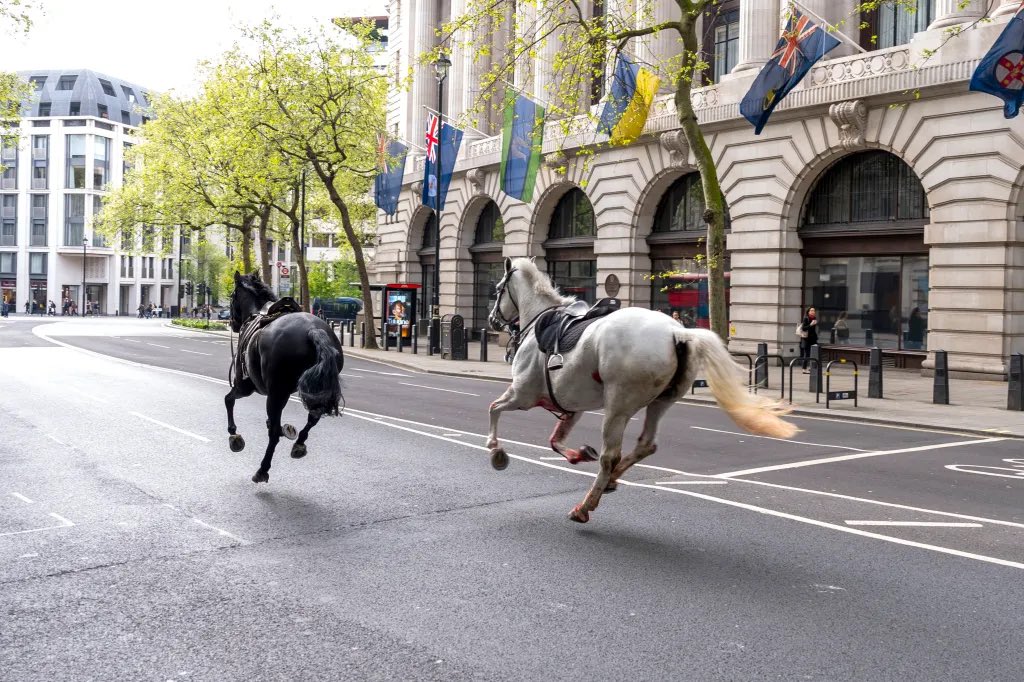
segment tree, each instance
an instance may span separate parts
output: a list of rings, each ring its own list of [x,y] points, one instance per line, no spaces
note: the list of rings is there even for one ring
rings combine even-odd
[[[654,1],[618,4],[615,11],[604,11],[609,5],[602,0],[582,4],[575,0],[465,0],[465,10],[441,28],[439,50],[444,53],[459,51],[488,66],[478,84],[480,95],[470,113],[485,111],[500,102],[505,82],[523,83],[539,76],[531,72],[532,61],[547,50],[551,72],[546,78],[544,87],[548,118],[555,120],[564,139],[584,166],[601,145],[572,142],[581,139],[580,132],[596,125],[596,114],[590,107],[601,96],[607,69],[623,51],[638,59],[637,42],[666,32],[679,40],[680,51],[663,62],[645,64],[674,86],[674,101],[678,122],[696,162],[703,191],[707,229],[705,262],[708,270],[710,326],[720,337],[729,338],[724,275],[725,245],[725,205],[715,162],[702,132],[691,100],[692,90],[708,67],[697,29],[698,20],[721,5],[721,0],[674,0],[678,12],[675,18],[654,20]],[[916,12],[917,0],[870,0],[856,4],[848,18],[887,5],[897,5]],[[437,50],[418,56],[421,64],[436,60]],[[962,9],[971,0],[958,0]],[[960,31],[949,31],[949,38]]]
[[[0,127],[17,127],[17,122],[20,117],[22,103],[30,98],[32,91],[28,83],[20,79],[14,72],[0,72]],[[15,32],[27,33],[31,27],[32,15],[36,8],[34,3],[21,0],[0,0],[0,28],[4,29],[0,33]],[[0,170],[4,170],[1,163]]]

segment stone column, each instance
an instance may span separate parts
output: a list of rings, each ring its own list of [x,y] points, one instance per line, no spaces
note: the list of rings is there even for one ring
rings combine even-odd
[[[680,66],[680,58],[682,51],[682,43],[678,32],[671,30],[664,30],[648,38],[649,61],[657,70],[658,75],[662,78],[659,90],[663,92],[675,92],[675,87],[672,78]],[[681,20],[681,11],[677,3],[663,0],[649,0],[653,3],[651,23],[658,23]]]
[[[965,23],[974,21],[984,16],[988,4],[987,0],[971,0],[964,8],[960,9],[961,0],[936,0],[936,7],[935,20],[928,26],[929,30],[941,29]]]
[[[759,70],[768,59],[779,39],[780,31],[780,0],[761,0],[757,2],[741,2],[739,7],[740,15],[740,26],[738,62],[731,73],[739,73],[750,70]],[[713,40],[713,35],[707,35],[706,40]]]
[[[557,30],[550,32],[552,23],[558,10],[557,1],[547,0],[539,5],[542,19],[538,24],[539,35],[544,37],[535,62],[534,94],[537,98],[547,104],[556,99],[553,84],[553,70],[552,65],[559,46],[561,33]]]
[[[517,6],[518,15],[516,19],[517,23],[517,37],[522,43],[527,45],[531,44],[536,33],[536,6],[526,3],[522,3]],[[516,60],[515,71],[515,84],[525,92],[531,92],[532,88],[535,65],[526,54]]]
[[[1000,6],[993,12],[993,17],[998,17],[1015,14],[1021,7],[1019,0],[1003,0]]]
[[[445,115],[454,120],[458,118],[464,110],[464,99],[462,94],[465,87],[465,72],[464,63],[472,57],[463,46],[465,39],[464,32],[460,31],[454,38],[452,42],[452,51],[450,57],[452,63],[445,86]],[[466,0],[451,0],[451,18],[457,18],[465,12]]]
[[[432,63],[415,66],[412,88],[410,119],[411,127],[411,140],[414,144],[423,145],[427,113],[424,107],[437,108],[437,84]],[[439,21],[437,0],[415,0],[415,8],[406,15],[415,27],[414,52],[409,58],[411,64],[428,52],[435,50],[437,41],[435,33]]]

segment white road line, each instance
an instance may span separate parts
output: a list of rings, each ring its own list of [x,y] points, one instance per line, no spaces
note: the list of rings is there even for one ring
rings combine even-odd
[[[869,452],[868,450],[846,446],[817,443],[778,438],[756,435],[748,433],[739,432],[696,426],[692,426],[689,428],[705,431],[714,432],[751,438],[755,438],[820,447],[833,448],[863,452]]]
[[[58,526],[51,526],[40,528],[0,533],[0,537],[4,537],[25,534],[41,532],[69,527],[75,524],[71,524],[65,523]]]
[[[149,342],[145,342],[146,344],[151,346],[158,347],[166,349],[168,349],[171,347],[162,345]]]
[[[356,368],[351,368],[355,371],[378,374],[388,376],[395,376],[405,378],[410,378],[410,376],[406,374],[391,372],[386,372]]]
[[[565,461],[565,458],[561,456],[545,456],[543,457],[539,457],[540,460],[547,461]]]
[[[722,480],[689,480],[687,481],[657,481],[655,485],[669,485],[667,486],[676,485],[723,485],[729,482]]]
[[[194,351],[189,350],[185,349],[178,349],[182,352],[207,356],[208,356],[212,355],[209,353]]]
[[[584,413],[598,416],[604,418],[605,414],[603,412],[593,411],[587,411]],[[630,417],[630,421],[637,421],[637,417]]]
[[[692,491],[635,482],[620,480],[620,485],[670,492],[738,508],[753,512],[881,541],[1018,569],[1024,570],[1024,563],[1015,562],[994,557],[967,552],[947,547],[918,542],[818,520],[732,500]],[[353,417],[380,424],[405,431],[479,450],[488,451],[486,447],[462,442],[427,432],[395,424],[391,424],[377,420],[378,415],[366,416],[352,413]],[[596,474],[591,472],[548,463],[531,458],[509,453],[509,458],[574,474],[595,478]]]
[[[718,474],[717,478],[729,478],[756,474],[760,473],[832,463],[864,458],[933,450],[1003,441],[1007,438],[986,438],[968,441],[961,441],[882,451],[872,451],[826,458],[822,458],[756,468]]]
[[[134,339],[125,338],[121,338],[120,340],[129,342],[138,343],[142,343],[142,341]]]
[[[63,446],[67,446],[67,443],[64,442],[58,439],[54,436],[51,434],[46,434],[48,438],[49,438],[55,442]]]
[[[141,418],[174,431],[191,437],[204,442],[210,442],[210,439],[204,437],[199,435],[179,428],[152,418],[134,411],[129,413]]]
[[[843,522],[851,526],[883,526],[906,527],[952,527],[975,528],[982,528],[983,524],[977,523],[955,522],[925,522],[903,521],[885,521],[863,520],[847,520]]]
[[[65,526],[70,527],[74,526],[75,524],[69,520],[55,513],[50,512],[48,515],[57,520],[62,522]]]
[[[10,492],[10,496],[11,495],[21,500],[26,503],[30,504],[34,501],[17,492]]]
[[[458,437],[462,435],[463,434],[453,433],[444,433],[443,436],[448,437]]]
[[[357,375],[348,374],[344,373],[340,373],[340,376],[348,378],[365,378]]]
[[[400,385],[415,387],[433,390],[465,395],[475,397],[480,397],[480,395],[461,391],[440,388],[422,385],[412,384],[411,383],[399,382]]]
[[[251,543],[238,536],[227,531],[207,523],[193,516],[191,520],[199,525],[214,531],[223,536],[234,540],[240,544],[245,545],[251,544]]]

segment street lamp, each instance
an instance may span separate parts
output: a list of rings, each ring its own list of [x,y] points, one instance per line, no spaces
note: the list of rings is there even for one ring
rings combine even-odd
[[[434,64],[435,74],[438,84],[437,100],[438,112],[438,127],[437,160],[435,167],[435,206],[436,228],[434,251],[435,255],[434,278],[432,296],[431,340],[430,345],[434,352],[440,353],[440,324],[439,301],[440,273],[440,241],[441,217],[440,206],[441,198],[442,154],[443,147],[441,134],[444,114],[443,85],[452,62],[441,52]]]
[[[86,250],[88,243],[88,239],[83,236],[82,244],[83,248],[83,268],[82,289],[82,293],[81,300],[82,298],[81,315],[84,317],[86,313]]]

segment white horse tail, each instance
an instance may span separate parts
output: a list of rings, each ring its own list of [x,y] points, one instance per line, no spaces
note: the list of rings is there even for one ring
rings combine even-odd
[[[710,390],[719,404],[739,426],[754,434],[778,438],[791,438],[800,430],[794,425],[780,418],[791,410],[778,402],[751,394],[740,378],[742,369],[733,359],[719,336],[710,330],[698,329],[680,329],[675,331],[676,341],[691,344],[691,357],[695,357],[699,366],[704,368]]]

